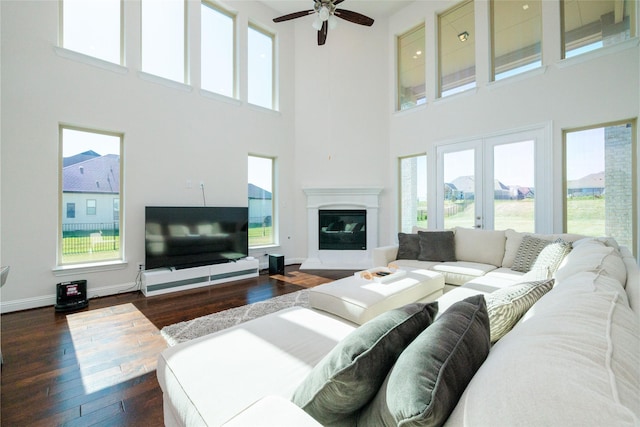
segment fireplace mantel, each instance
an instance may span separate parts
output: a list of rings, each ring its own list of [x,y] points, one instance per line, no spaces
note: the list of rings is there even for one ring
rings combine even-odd
[[[371,267],[372,259],[372,249],[378,246],[378,214],[379,198],[382,188],[374,187],[340,187],[336,188],[303,188],[307,198],[308,226],[308,259],[301,265],[301,269],[365,269]],[[367,218],[366,234],[367,240],[367,250],[319,250],[319,226],[318,211],[322,209],[365,209]]]

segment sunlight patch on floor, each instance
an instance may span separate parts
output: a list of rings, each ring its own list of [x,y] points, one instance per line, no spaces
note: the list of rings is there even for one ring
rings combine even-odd
[[[107,388],[155,370],[159,353],[167,346],[158,329],[131,303],[71,314],[66,316],[73,343],[75,355],[82,377],[83,386],[87,394]]]

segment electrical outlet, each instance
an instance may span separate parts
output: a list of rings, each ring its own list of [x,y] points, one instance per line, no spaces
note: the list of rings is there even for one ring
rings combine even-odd
[[[138,269],[138,271],[140,271],[144,270],[144,264],[143,262],[139,262],[137,263]]]

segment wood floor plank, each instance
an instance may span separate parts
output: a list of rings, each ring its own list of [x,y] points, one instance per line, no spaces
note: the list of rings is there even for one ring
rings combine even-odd
[[[91,300],[88,308],[72,313],[57,313],[49,307],[4,314],[0,317],[1,331],[1,348],[4,361],[2,368],[0,388],[0,419],[3,426],[153,426],[163,426],[162,394],[155,373],[158,355],[167,345],[159,332],[164,326],[295,291],[351,275],[353,271],[341,270],[298,271],[298,266],[288,266],[284,275],[270,276],[265,272],[254,278],[146,298],[141,292],[135,291]]]

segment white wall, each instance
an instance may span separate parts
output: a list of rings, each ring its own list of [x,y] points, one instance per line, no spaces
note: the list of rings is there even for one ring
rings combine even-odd
[[[337,28],[329,31],[326,45],[317,47],[317,33],[311,26],[311,20],[297,20],[295,37],[295,104],[296,112],[295,137],[296,201],[299,208],[296,214],[297,253],[307,253],[306,198],[301,188],[336,187],[388,187],[389,173],[388,107],[386,103],[389,83],[388,68],[389,54],[387,42],[388,18],[371,15],[375,20],[373,27],[366,27],[339,20]],[[390,218],[392,205],[388,190],[381,194],[380,223],[387,223]]]
[[[493,83],[488,83],[490,66],[488,42],[476,45],[477,90],[436,101],[436,15],[452,6],[451,1],[430,1],[418,0],[390,18],[388,44],[393,47],[394,37],[421,23],[426,21],[427,85],[427,105],[410,111],[392,113],[390,121],[390,159],[394,162],[397,157],[425,153],[434,158],[436,144],[469,139],[539,124],[551,123],[553,148],[548,167],[553,179],[553,223],[545,226],[557,232],[562,231],[562,130],[636,118],[639,114],[640,83],[638,38],[616,47],[567,61],[560,61],[560,25],[558,1],[543,1],[543,70]],[[475,1],[476,41],[489,40],[489,1]],[[381,236],[381,244],[395,242],[398,228],[397,209],[393,208],[394,216],[386,233]],[[394,63],[388,62],[390,85],[394,80]],[[386,105],[393,105],[395,93],[389,91]]]
[[[111,71],[57,54],[58,24],[58,1],[2,1],[2,171],[2,264],[11,266],[10,278],[2,289],[2,311],[55,304],[55,284],[64,280],[87,279],[90,296],[108,294],[132,287],[137,273],[137,262],[144,260],[144,205],[202,205],[202,195],[198,185],[186,189],[186,181],[204,181],[207,205],[247,205],[247,153],[278,157],[281,184],[293,182],[294,138],[294,60],[293,25],[277,27],[279,56],[279,113],[249,106],[244,102],[227,102],[202,96],[199,90],[199,32],[196,25],[189,35],[191,42],[191,85],[177,88],[150,81],[139,76],[139,1],[124,1],[126,17],[126,68]],[[64,276],[55,275],[58,220],[58,127],[60,123],[124,133],[124,232],[127,264],[107,271],[74,271]],[[248,18],[274,32],[273,11],[257,2],[227,1],[227,5],[238,11],[238,44],[245,45]],[[281,232],[285,235],[294,233],[294,211],[282,209]],[[294,192],[289,184],[279,187],[280,203],[285,206],[293,205]],[[199,1],[190,1],[189,20],[199,22]],[[284,241],[278,252],[293,253],[290,241]],[[246,76],[246,55],[240,58],[240,76]],[[241,79],[241,99],[246,99],[246,83]]]

